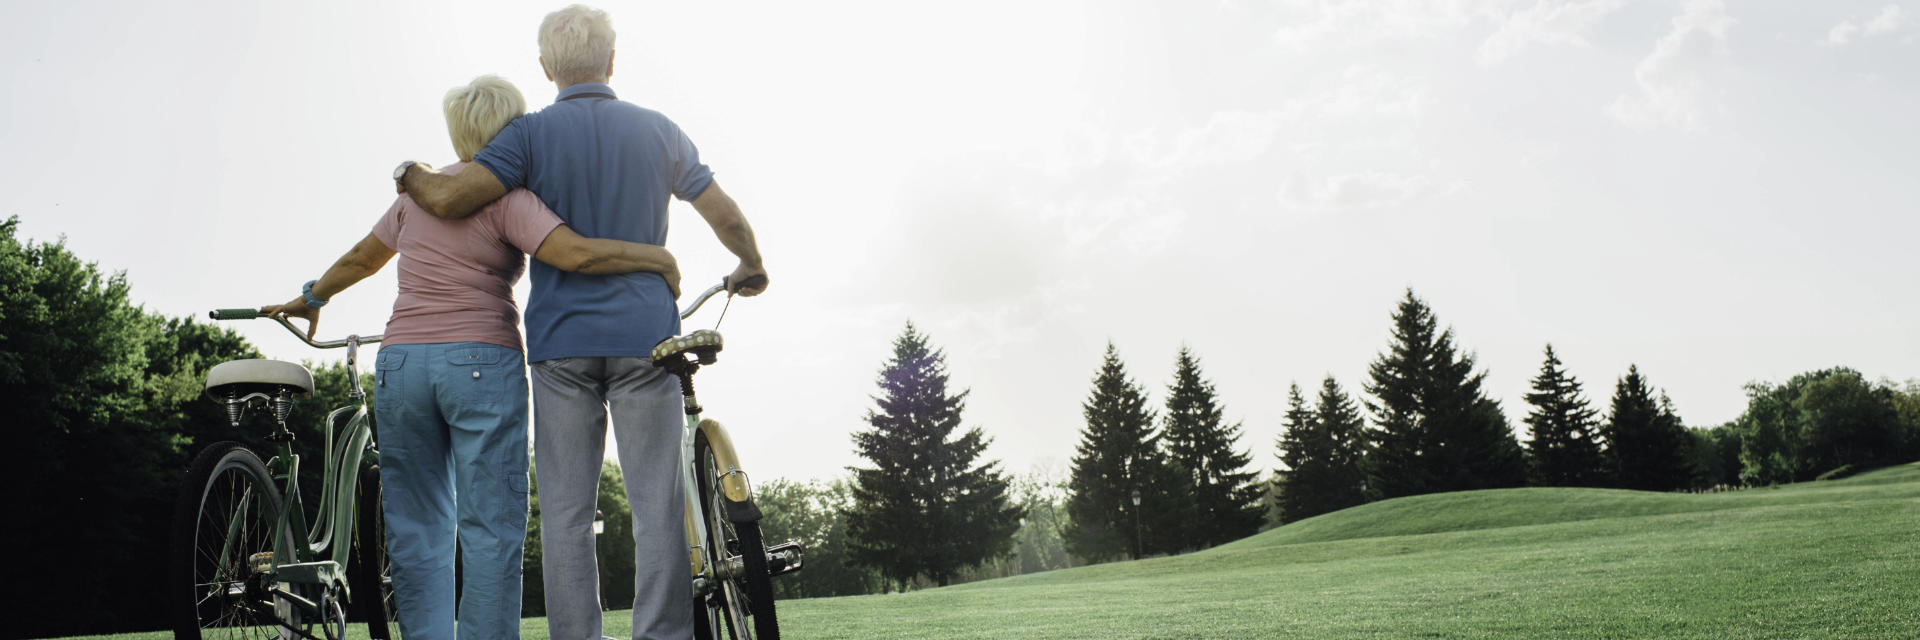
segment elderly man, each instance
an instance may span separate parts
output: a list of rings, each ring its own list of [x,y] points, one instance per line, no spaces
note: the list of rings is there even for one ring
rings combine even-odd
[[[532,290],[525,319],[534,404],[535,448],[541,498],[543,570],[550,635],[557,640],[599,640],[602,629],[592,523],[609,408],[632,511],[637,559],[633,622],[634,638],[688,638],[693,628],[678,457],[682,406],[674,377],[651,366],[646,356],[656,343],[680,332],[674,297],[663,278],[652,273],[597,276],[566,273],[536,262],[531,269]],[[606,13],[576,4],[546,16],[539,33],[540,64],[559,90],[555,104],[513,121],[459,174],[442,174],[408,161],[394,171],[399,187],[437,217],[463,217],[515,187],[529,188],[582,236],[664,245],[669,195],[691,203],[739,263],[727,281],[743,296],[762,292],[766,276],[750,225],[734,201],[723,192],[685,134],[665,116],[617,99],[607,82],[613,70],[614,33]]]

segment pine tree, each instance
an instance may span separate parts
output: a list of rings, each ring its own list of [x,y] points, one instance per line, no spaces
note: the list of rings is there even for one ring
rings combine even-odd
[[[1284,432],[1280,442],[1282,462],[1289,468],[1280,473],[1282,522],[1291,522],[1365,503],[1366,476],[1364,469],[1365,441],[1364,422],[1357,407],[1331,375],[1324,379],[1315,410],[1308,410],[1297,385],[1291,385]]]
[[[1525,481],[1526,465],[1524,455],[1497,403],[1484,395],[1481,388],[1485,373],[1475,373],[1473,357],[1456,353],[1451,330],[1439,332],[1429,307],[1409,290],[1393,316],[1394,326],[1388,352],[1381,354],[1370,367],[1370,381],[1364,389],[1375,398],[1368,405],[1376,420],[1374,459],[1370,465],[1370,488],[1386,498],[1435,492],[1519,486]]]
[[[1619,380],[1612,400],[1611,413],[1603,431],[1607,446],[1606,454],[1612,473],[1613,487],[1654,491],[1668,491],[1684,488],[1690,480],[1689,453],[1690,439],[1664,393],[1657,397],[1635,365],[1630,365],[1628,374]]]
[[[933,349],[910,322],[894,344],[894,356],[882,369],[878,381],[882,394],[874,398],[877,408],[865,416],[871,429],[854,433],[855,449],[874,466],[850,469],[854,472],[853,503],[846,512],[849,556],[853,564],[873,568],[902,588],[920,576],[945,587],[959,570],[1008,554],[1022,512],[1007,499],[1008,479],[998,470],[998,463],[979,460],[989,442],[978,427],[960,432],[966,390],[949,396],[944,353]]]
[[[1596,413],[1583,395],[1580,383],[1568,375],[1550,344],[1545,347],[1545,361],[1532,384],[1533,391],[1526,396],[1532,409],[1525,421],[1529,425],[1532,472],[1532,483],[1543,486],[1597,486],[1604,480],[1605,462],[1598,438]]]
[[[1326,512],[1315,500],[1322,495],[1313,489],[1314,469],[1327,457],[1314,413],[1308,409],[1298,384],[1289,384],[1288,408],[1284,415],[1283,430],[1276,444],[1282,468],[1276,472],[1275,482],[1281,522],[1286,524]]]
[[[1324,380],[1317,402],[1315,421],[1328,447],[1325,459],[1325,481],[1323,485],[1321,503],[1330,512],[1365,503],[1367,480],[1365,462],[1367,447],[1365,423],[1359,408],[1332,376],[1328,375]]]
[[[1171,490],[1174,483],[1153,428],[1154,418],[1143,389],[1128,377],[1114,345],[1109,343],[1092,391],[1082,408],[1086,424],[1072,462],[1065,543],[1069,552],[1091,563],[1180,549],[1176,524],[1190,511],[1191,502]],[[1137,491],[1141,504],[1135,507],[1133,497]]]
[[[1183,346],[1178,356],[1174,381],[1169,387],[1162,432],[1169,462],[1186,483],[1185,490],[1192,498],[1195,513],[1193,519],[1179,525],[1186,540],[1203,548],[1217,545],[1257,533],[1260,525],[1258,472],[1248,469],[1252,456],[1234,450],[1242,425],[1225,423],[1214,386],[1202,377],[1198,360]]]

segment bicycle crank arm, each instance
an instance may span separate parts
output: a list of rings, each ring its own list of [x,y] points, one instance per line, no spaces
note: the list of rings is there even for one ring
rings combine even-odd
[[[280,586],[276,586],[269,590],[270,594],[287,600],[290,605],[301,610],[303,614],[320,616],[321,607],[312,601],[291,592]],[[301,629],[296,628],[290,625],[276,614],[270,616],[278,625],[307,640],[323,640]]]

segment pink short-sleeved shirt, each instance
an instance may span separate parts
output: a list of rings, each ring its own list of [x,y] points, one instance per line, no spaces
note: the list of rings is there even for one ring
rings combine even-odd
[[[420,344],[462,342],[482,342],[520,349],[519,313],[511,289],[525,271],[525,255],[535,253],[543,240],[563,222],[529,190],[516,189],[467,218],[454,220],[436,218],[417,205],[409,195],[401,195],[372,229],[376,238],[398,253],[398,295],[385,334],[384,344]],[[455,174],[464,164],[457,163],[442,169]]]

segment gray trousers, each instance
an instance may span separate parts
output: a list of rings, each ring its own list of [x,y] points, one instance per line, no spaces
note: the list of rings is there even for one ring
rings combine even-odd
[[[632,518],[636,558],[635,595],[632,610],[634,639],[684,640],[692,635],[691,569],[685,533],[680,444],[685,418],[677,378],[652,366],[645,358],[585,357],[541,361],[531,365],[535,436],[535,460],[540,508],[545,598],[549,630],[552,640],[601,640],[602,618],[594,535],[592,529],[609,409]]]

